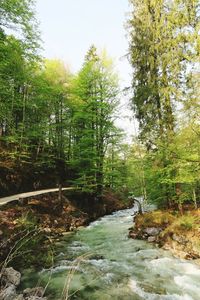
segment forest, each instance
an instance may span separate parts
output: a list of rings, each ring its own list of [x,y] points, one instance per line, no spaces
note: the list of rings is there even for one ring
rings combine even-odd
[[[81,70],[76,74],[72,74],[68,66],[62,61],[57,59],[51,60],[44,59],[39,55],[41,44],[37,22],[35,18],[32,1],[1,1],[1,42],[0,46],[1,58],[0,66],[1,78],[0,142],[1,152],[0,172],[1,176],[1,196],[60,184],[67,186],[74,185],[100,198],[104,189],[125,190],[144,197],[163,206],[176,204],[180,205],[186,201],[193,202],[196,207],[200,197],[199,168],[199,81],[199,26],[198,1],[142,1],[133,1],[136,8],[132,13],[127,23],[127,29],[129,36],[129,59],[134,71],[130,90],[133,115],[139,122],[139,136],[134,136],[131,144],[127,144],[123,137],[126,134],[116,127],[115,120],[119,112],[120,97],[123,97],[111,58],[105,52],[100,54],[93,44],[86,54]]]
[[[103,214],[92,211],[104,205],[105,197],[117,198],[123,202],[132,198],[142,197],[144,204],[154,204],[163,211],[183,215],[185,210],[197,213],[200,202],[200,73],[199,69],[200,45],[200,0],[130,0],[130,10],[125,22],[129,48],[125,54],[132,68],[132,85],[122,89],[114,61],[105,50],[101,50],[95,45],[90,45],[85,55],[82,66],[78,72],[72,72],[68,64],[60,59],[47,59],[41,55],[42,43],[38,21],[36,17],[34,0],[0,0],[0,197],[50,188],[59,188],[58,199],[65,209],[62,187],[75,188],[78,192],[78,200],[90,198],[90,205],[101,205],[97,207],[86,207],[93,220]],[[129,104],[132,116],[139,130],[133,131],[131,142],[127,141],[127,133],[117,125],[116,121],[122,113],[120,104],[124,97],[129,97]],[[122,207],[113,205],[109,212]],[[55,204],[50,198],[49,207]],[[137,227],[142,226],[139,218]],[[90,299],[81,296],[77,299]],[[56,217],[52,216],[52,223]]]

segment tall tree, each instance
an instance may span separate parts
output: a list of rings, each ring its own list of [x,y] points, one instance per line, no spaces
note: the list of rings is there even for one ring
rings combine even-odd
[[[80,100],[80,110],[75,112],[74,119],[76,129],[75,140],[75,153],[74,157],[80,168],[78,180],[91,189],[95,193],[98,198],[101,198],[103,189],[104,165],[104,159],[107,145],[111,138],[111,133],[113,129],[113,113],[117,104],[118,88],[117,78],[113,70],[112,63],[104,53],[102,57],[97,54],[96,47],[92,46],[87,53],[83,67],[78,75],[75,86],[75,94]]]
[[[183,102],[186,85],[188,71],[196,62],[198,51],[199,40],[198,35],[199,18],[198,9],[199,1],[163,1],[145,0],[143,1],[133,0],[129,2],[133,5],[132,17],[129,21],[130,39],[130,60],[134,69],[133,82],[132,81],[134,91],[133,102],[133,107],[140,126],[140,137],[147,147],[148,151],[158,151],[160,159],[160,167],[162,168],[164,177],[170,175],[172,181],[175,186],[177,202],[181,193],[181,185],[179,181],[175,182],[179,171],[176,164],[177,154],[171,150],[170,144],[173,144],[177,129],[177,107]],[[162,180],[161,185],[165,192],[165,196],[169,201],[173,196],[173,187],[168,180]]]
[[[0,96],[0,104],[2,109],[2,113],[0,117],[0,136],[5,133],[18,128],[20,123],[22,133],[21,136],[23,136],[25,121],[27,92],[34,63],[38,58],[37,54],[39,37],[36,19],[34,13],[34,1],[22,0],[23,1],[13,0],[2,0],[0,4],[0,84],[1,89]]]
[[[1,0],[0,5],[0,31],[7,34],[8,30],[14,33],[17,37],[23,41],[24,47],[29,54],[34,52],[38,50],[38,46],[39,46],[38,42],[39,38],[38,29],[38,25],[35,16],[35,12],[34,8],[35,4],[35,0]]]

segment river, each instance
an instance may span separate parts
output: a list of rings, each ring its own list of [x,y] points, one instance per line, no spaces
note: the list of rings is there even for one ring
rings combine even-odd
[[[57,300],[62,299],[62,293],[64,285],[66,286],[65,294],[67,294],[69,299],[92,300],[158,300],[200,300],[200,267],[194,263],[187,261],[174,258],[169,252],[157,248],[152,244],[138,240],[133,240],[128,238],[128,228],[132,226],[134,209],[135,208],[117,212],[102,218],[92,223],[87,227],[64,237],[56,244],[56,253],[54,267],[37,273],[27,269],[23,277],[23,286],[34,286],[37,281],[39,285],[50,280],[47,290],[48,299]]]

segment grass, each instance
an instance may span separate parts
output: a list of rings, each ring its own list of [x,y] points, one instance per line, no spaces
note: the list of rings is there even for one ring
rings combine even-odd
[[[139,229],[144,229],[148,227],[154,227],[163,229],[160,234],[160,238],[166,238],[171,236],[174,234],[181,235],[196,234],[199,239],[200,227],[200,210],[186,211],[184,215],[181,215],[177,212],[172,211],[168,210],[169,211],[156,210],[158,211],[149,212],[142,215],[138,215],[135,220],[135,226],[136,230]]]
[[[144,229],[148,227],[154,227],[162,229],[156,240],[158,244],[166,249],[171,249],[173,253],[177,256],[182,258],[195,259],[200,259],[200,209],[192,210],[188,210],[182,215],[178,212],[171,210],[164,210],[166,211],[159,210],[151,212],[136,216],[135,221],[135,228],[137,237],[142,238],[146,238]]]
[[[138,215],[136,219],[136,223],[135,224],[136,228],[156,227],[158,227],[165,228],[165,227],[170,225],[171,224],[176,220],[176,216],[170,212],[168,211],[163,211],[159,210],[157,211],[149,212],[142,215]]]

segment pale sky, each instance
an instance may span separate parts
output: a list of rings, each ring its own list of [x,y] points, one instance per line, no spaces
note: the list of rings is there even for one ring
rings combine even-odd
[[[100,50],[105,48],[110,56],[114,59],[115,64],[121,80],[121,87],[130,86],[131,78],[131,68],[126,57],[128,50],[128,45],[127,34],[125,26],[127,15],[130,11],[128,0],[37,0],[36,3],[37,16],[40,23],[40,27],[44,50],[42,55],[47,58],[59,58],[66,62],[70,67],[73,72],[77,72],[81,67],[83,63],[84,57],[89,47],[93,44]],[[133,130],[133,126],[127,119],[123,117],[118,123],[129,135],[134,134]],[[123,107],[122,116],[131,115],[130,111],[127,108],[128,104],[126,99],[122,100]]]

